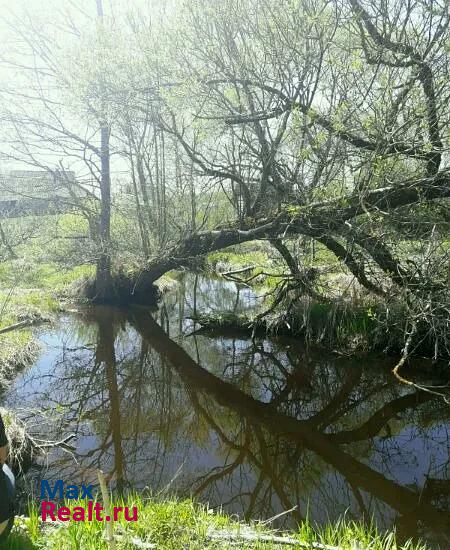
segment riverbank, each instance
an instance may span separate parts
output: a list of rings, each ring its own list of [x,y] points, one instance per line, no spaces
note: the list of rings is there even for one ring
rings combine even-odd
[[[0,319],[0,343],[2,350],[0,356],[0,394],[12,382],[19,372],[31,365],[37,358],[39,351],[39,345],[32,332],[32,327],[49,321],[56,310],[56,303],[43,299],[36,294],[27,293],[21,295],[12,293],[2,300],[3,310]]]
[[[44,323],[51,323],[56,313],[72,308],[74,304],[86,303],[95,272],[94,265],[78,265],[69,269],[63,269],[56,262],[33,266],[20,260],[10,260],[2,263],[0,267],[0,342],[2,349],[0,356],[0,392],[8,386],[19,372],[34,362],[39,352],[39,345],[33,334],[32,327]],[[159,280],[157,285],[150,288],[150,295],[141,302],[155,305],[158,296],[174,289],[177,284],[176,278],[170,274],[166,274]],[[128,294],[133,286],[133,292],[137,294],[135,287],[138,276],[121,271],[117,276],[118,285]]]
[[[123,519],[113,524],[114,536],[117,550],[137,548],[152,548],[172,550],[181,549],[226,549],[233,548],[269,550],[283,548],[326,550],[426,550],[429,546],[420,542],[399,542],[394,532],[382,534],[374,527],[346,520],[318,529],[307,522],[302,523],[296,532],[285,532],[275,531],[269,522],[259,523],[243,523],[221,513],[197,504],[190,500],[160,499],[144,499],[140,497],[129,497],[126,501],[114,502],[115,506],[138,506],[138,522],[127,522]],[[105,524],[99,521],[41,524],[37,508],[32,508],[29,517],[19,519],[5,550],[29,550],[62,548],[66,550],[107,550],[112,547],[105,540]],[[72,502],[68,507],[85,506],[85,501]]]
[[[155,327],[141,340],[138,327],[146,328],[152,319],[142,316],[142,326],[134,321],[127,324],[122,311],[114,308],[88,308],[85,315],[58,315],[58,322],[38,330],[43,349],[38,365],[9,396],[9,402],[31,410],[52,398],[47,409],[57,422],[57,410],[66,419],[62,428],[46,431],[45,438],[57,441],[72,433],[85,433],[92,445],[88,450],[81,439],[73,450],[76,462],[70,454],[61,464],[62,454],[51,455],[52,477],[63,470],[66,478],[80,484],[92,463],[86,456],[102,456],[103,448],[96,445],[112,432],[120,443],[117,448],[118,464],[126,464],[126,478],[132,487],[140,487],[143,479],[156,491],[171,483],[175,473],[169,464],[179,465],[178,449],[182,448],[188,458],[183,467],[185,480],[197,480],[197,488],[204,477],[218,471],[233,472],[224,456],[234,457],[235,449],[241,446],[239,427],[243,421],[253,430],[255,400],[264,403],[270,390],[277,407],[272,409],[278,417],[275,427],[284,433],[283,422],[290,426],[310,402],[314,411],[336,411],[334,432],[343,433],[343,437],[370,438],[380,434],[383,448],[386,444],[404,447],[403,431],[411,422],[411,408],[418,409],[414,422],[425,430],[436,428],[430,421],[431,412],[438,427],[443,417],[439,409],[417,408],[423,401],[419,396],[404,396],[390,375],[383,376],[380,362],[363,368],[335,355],[314,356],[300,339],[266,339],[258,343],[249,339],[191,338],[191,323],[179,323],[192,315],[195,303],[199,311],[218,306],[231,310],[237,295],[235,284],[187,272],[180,280],[176,291],[167,294],[157,315],[166,314],[173,343],[166,340],[161,348],[161,337]],[[306,507],[317,522],[334,522],[350,508],[354,517],[361,517],[354,502],[329,496],[341,488],[327,485],[334,471],[307,452],[291,461],[296,450],[285,441],[279,446],[276,433],[264,433],[256,426],[249,436],[249,446],[237,475],[249,480],[249,491],[259,492],[252,484],[258,477],[262,455],[282,496],[285,489],[289,494],[280,506],[277,493],[250,515],[265,519],[300,502],[304,515]],[[247,512],[246,498],[242,498],[242,508],[227,508],[226,488],[231,478],[211,493],[197,494],[196,498],[217,508],[223,505],[229,514],[237,511],[244,518]],[[177,358],[186,367],[187,356],[174,356],[180,335],[189,351],[197,343],[198,362],[208,366],[208,375],[197,365],[191,365],[193,372],[183,367],[177,375]],[[376,512],[378,525],[396,525],[386,506],[368,510],[365,518]],[[129,452],[131,439],[152,446],[147,454],[138,457]],[[356,443],[350,449],[355,458],[378,456],[377,444],[373,441],[373,455]],[[43,533],[37,543],[63,547],[57,535]],[[115,350],[116,356],[105,368],[98,368],[98,359],[106,350]],[[421,475],[422,463],[417,471],[408,461],[409,448],[401,458],[411,475]],[[174,484],[170,488],[178,494],[190,494],[183,483]],[[213,448],[215,430],[224,435],[225,450],[220,442]],[[194,531],[191,547],[204,548],[203,542]],[[149,469],[154,462],[167,477],[155,476]],[[364,420],[373,416],[377,420],[366,433]],[[241,290],[240,298],[246,306],[252,303],[251,297]],[[292,398],[283,391],[286,383],[293,389]],[[159,391],[161,380],[168,380],[167,390]],[[144,542],[151,529],[146,524],[142,535]],[[156,441],[162,453],[155,454],[151,451]],[[397,492],[401,485],[391,484],[388,491]],[[328,496],[318,503],[314,496],[320,493]],[[355,412],[355,395],[363,410]],[[341,418],[339,411],[354,410],[350,418],[348,413]],[[223,371],[224,365],[232,365],[234,373]],[[170,441],[160,438],[159,434],[170,434]],[[331,464],[339,450],[336,445],[331,458]],[[199,471],[198,464],[206,464],[204,471]],[[375,485],[375,496],[380,480],[379,475]],[[415,494],[424,494],[419,485]],[[386,501],[396,503],[396,495]],[[92,391],[84,392],[87,382]],[[370,473],[366,471],[362,488]],[[96,406],[101,395],[102,407]],[[254,400],[246,400],[250,392]],[[407,536],[416,534],[411,528]],[[56,355],[51,351],[62,350]]]
[[[259,309],[246,315],[244,320],[236,318],[235,328],[248,330],[259,329],[275,334],[288,334],[343,354],[362,354],[373,351],[401,354],[409,328],[407,319],[411,316],[404,298],[397,293],[388,299],[369,292],[349,273],[329,250],[316,243],[298,251],[292,243],[290,253],[309,280],[311,293],[292,279],[284,257],[266,239],[243,244],[207,254],[196,267],[213,275],[252,289],[262,297]],[[28,316],[38,314],[44,317],[75,302],[87,302],[95,293],[94,276],[96,267],[91,263],[75,265],[75,259],[84,257],[80,251],[65,250],[72,260],[65,269],[61,254],[56,255],[41,235],[40,246],[28,244],[22,247],[23,258],[4,261],[0,267],[0,303],[10,302],[8,312],[0,314],[0,327]],[[127,256],[117,264],[114,276],[119,304],[136,303],[154,305],[162,293],[174,288],[177,275],[170,271],[159,279],[155,285],[145,280],[145,272],[138,268]],[[417,323],[416,345],[409,350],[416,355],[445,358],[448,353],[444,346],[436,343],[435,334],[424,315]],[[4,353],[10,368],[19,363],[27,364],[26,357],[34,352],[31,333],[22,332],[2,338],[10,351]],[[61,235],[57,245],[67,248],[67,239],[82,222],[75,215],[64,215],[61,220]],[[212,319],[201,319],[207,328],[215,328],[217,318],[225,318],[228,326],[233,324],[233,311],[214,312]],[[6,372],[0,361],[0,372]],[[12,302],[9,296],[10,291],[15,298]]]
[[[2,347],[2,352],[0,358],[0,391],[6,388],[19,372],[34,362],[39,352],[39,345],[33,334],[31,328],[39,324],[51,322],[53,315],[61,309],[61,303],[67,296],[70,286],[83,275],[85,269],[78,267],[63,273],[59,267],[51,264],[40,266],[33,270],[19,261],[9,261],[2,264],[0,270],[0,343]]]
[[[298,259],[299,273],[294,276],[287,268],[280,255],[266,240],[252,243],[247,243],[209,254],[204,263],[205,271],[221,278],[252,289],[262,297],[259,307],[247,312],[237,314],[232,311],[214,311],[198,317],[198,321],[205,330],[224,329],[237,329],[247,333],[262,332],[294,336],[332,351],[347,355],[375,352],[394,354],[402,353],[407,336],[411,330],[411,316],[416,314],[411,311],[407,295],[400,292],[387,292],[382,296],[367,291],[324,246],[317,245],[312,253]],[[409,354],[435,359],[448,359],[449,353],[445,334],[431,325],[425,311],[416,316],[414,345],[410,346]]]

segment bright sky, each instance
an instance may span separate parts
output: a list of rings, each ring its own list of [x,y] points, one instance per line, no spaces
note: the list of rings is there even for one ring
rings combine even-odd
[[[60,26],[63,21],[66,26],[69,22],[79,29],[88,28],[96,21],[96,0],[0,0],[0,86],[12,87],[22,91],[21,81],[21,71],[10,67],[4,60],[11,57],[11,52],[15,50],[15,56],[19,61],[24,52],[22,42],[17,41],[16,32],[21,30],[21,21],[26,21],[29,16],[39,31],[40,27],[39,21],[51,24],[51,32],[58,34],[63,27]],[[141,11],[148,16],[158,12],[161,8],[168,9],[174,0],[103,0],[104,15],[119,24],[125,14],[131,11]],[[0,159],[0,171],[27,167],[15,161]],[[112,164],[113,172],[118,176],[124,172],[125,167],[123,161],[117,160]],[[23,64],[30,65],[30,58],[23,57]],[[0,150],[7,151],[6,146],[0,143]],[[78,172],[77,165],[69,167]]]

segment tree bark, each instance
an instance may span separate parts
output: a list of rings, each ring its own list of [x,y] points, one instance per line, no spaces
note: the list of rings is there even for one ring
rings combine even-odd
[[[301,234],[330,241],[331,236],[342,233],[346,221],[372,211],[393,209],[410,205],[422,201],[426,202],[442,198],[450,197],[450,170],[439,172],[435,177],[428,177],[417,180],[409,180],[401,184],[369,191],[363,199],[357,194],[303,206],[295,206],[271,217],[260,220],[252,220],[245,229],[225,228],[192,234],[184,239],[162,256],[149,261],[145,271],[149,280],[154,281],[170,270],[182,267],[192,258],[241,243],[263,238],[278,238],[282,236]],[[361,267],[346,253],[344,257],[345,248],[333,246],[333,251],[341,261],[346,257],[348,265],[361,283],[374,293],[374,285],[365,277]]]
[[[110,167],[110,128],[106,121],[102,119],[100,128],[101,138],[100,156],[101,166],[100,189],[101,199],[99,233],[100,247],[96,269],[96,296],[95,301],[102,303],[107,303],[113,301],[113,287],[111,269],[110,231],[111,209],[111,190]],[[100,24],[103,24],[103,9],[102,0],[97,0],[97,16]]]
[[[113,287],[111,269],[110,230],[111,206],[110,162],[109,145],[109,129],[106,125],[101,128],[101,204],[100,225],[99,229],[100,235],[100,249],[97,261],[96,276],[96,301],[100,303],[106,303],[113,300]]]

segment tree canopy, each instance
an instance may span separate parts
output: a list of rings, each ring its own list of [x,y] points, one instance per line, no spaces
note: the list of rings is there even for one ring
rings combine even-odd
[[[75,170],[83,199],[70,181],[71,200],[87,219],[97,264],[96,297],[105,302],[112,297],[111,274],[128,251],[149,282],[214,250],[254,240],[268,240],[284,261],[288,274],[273,302],[293,301],[306,294],[320,301],[330,299],[296,244],[315,243],[330,252],[367,293],[381,297],[387,306],[400,299],[405,307],[405,342],[417,334],[435,341],[436,356],[448,350],[449,314],[449,107],[449,6],[447,0],[381,0],[374,2],[359,0],[231,0],[173,1],[162,7],[152,4],[127,9],[121,4],[105,7],[100,0],[88,7],[71,4],[64,10],[47,11],[39,17],[22,14],[8,21],[11,40],[2,59],[2,156],[7,162],[24,163],[59,174]],[[134,221],[133,243],[126,251],[111,238],[110,217],[120,211]],[[113,192],[115,188],[126,188],[126,198]]]

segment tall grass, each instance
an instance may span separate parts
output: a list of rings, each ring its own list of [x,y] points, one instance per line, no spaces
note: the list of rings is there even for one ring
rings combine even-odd
[[[137,506],[139,511],[138,521],[129,523],[122,519],[114,524],[115,537],[118,550],[142,547],[172,550],[181,549],[262,548],[266,549],[285,548],[306,548],[300,544],[318,542],[328,545],[336,546],[344,550],[353,550],[357,548],[375,550],[426,550],[427,546],[423,543],[410,541],[399,543],[394,532],[381,534],[373,523],[368,525],[343,519],[334,525],[330,525],[323,528],[316,528],[309,522],[302,523],[296,532],[285,534],[273,531],[262,523],[244,524],[221,513],[214,512],[205,506],[199,505],[190,500],[181,500],[171,499],[163,500],[145,499],[139,496],[130,496],[124,501],[116,500],[114,506]],[[28,518],[20,519],[4,549],[9,550],[23,549],[94,550],[108,550],[108,545],[104,537],[105,524],[99,521],[69,522],[42,525],[36,506],[31,506]],[[281,544],[272,539],[276,536],[290,537],[291,545]],[[87,505],[83,500],[66,505],[70,507]],[[298,546],[292,542],[296,540],[300,541]]]

